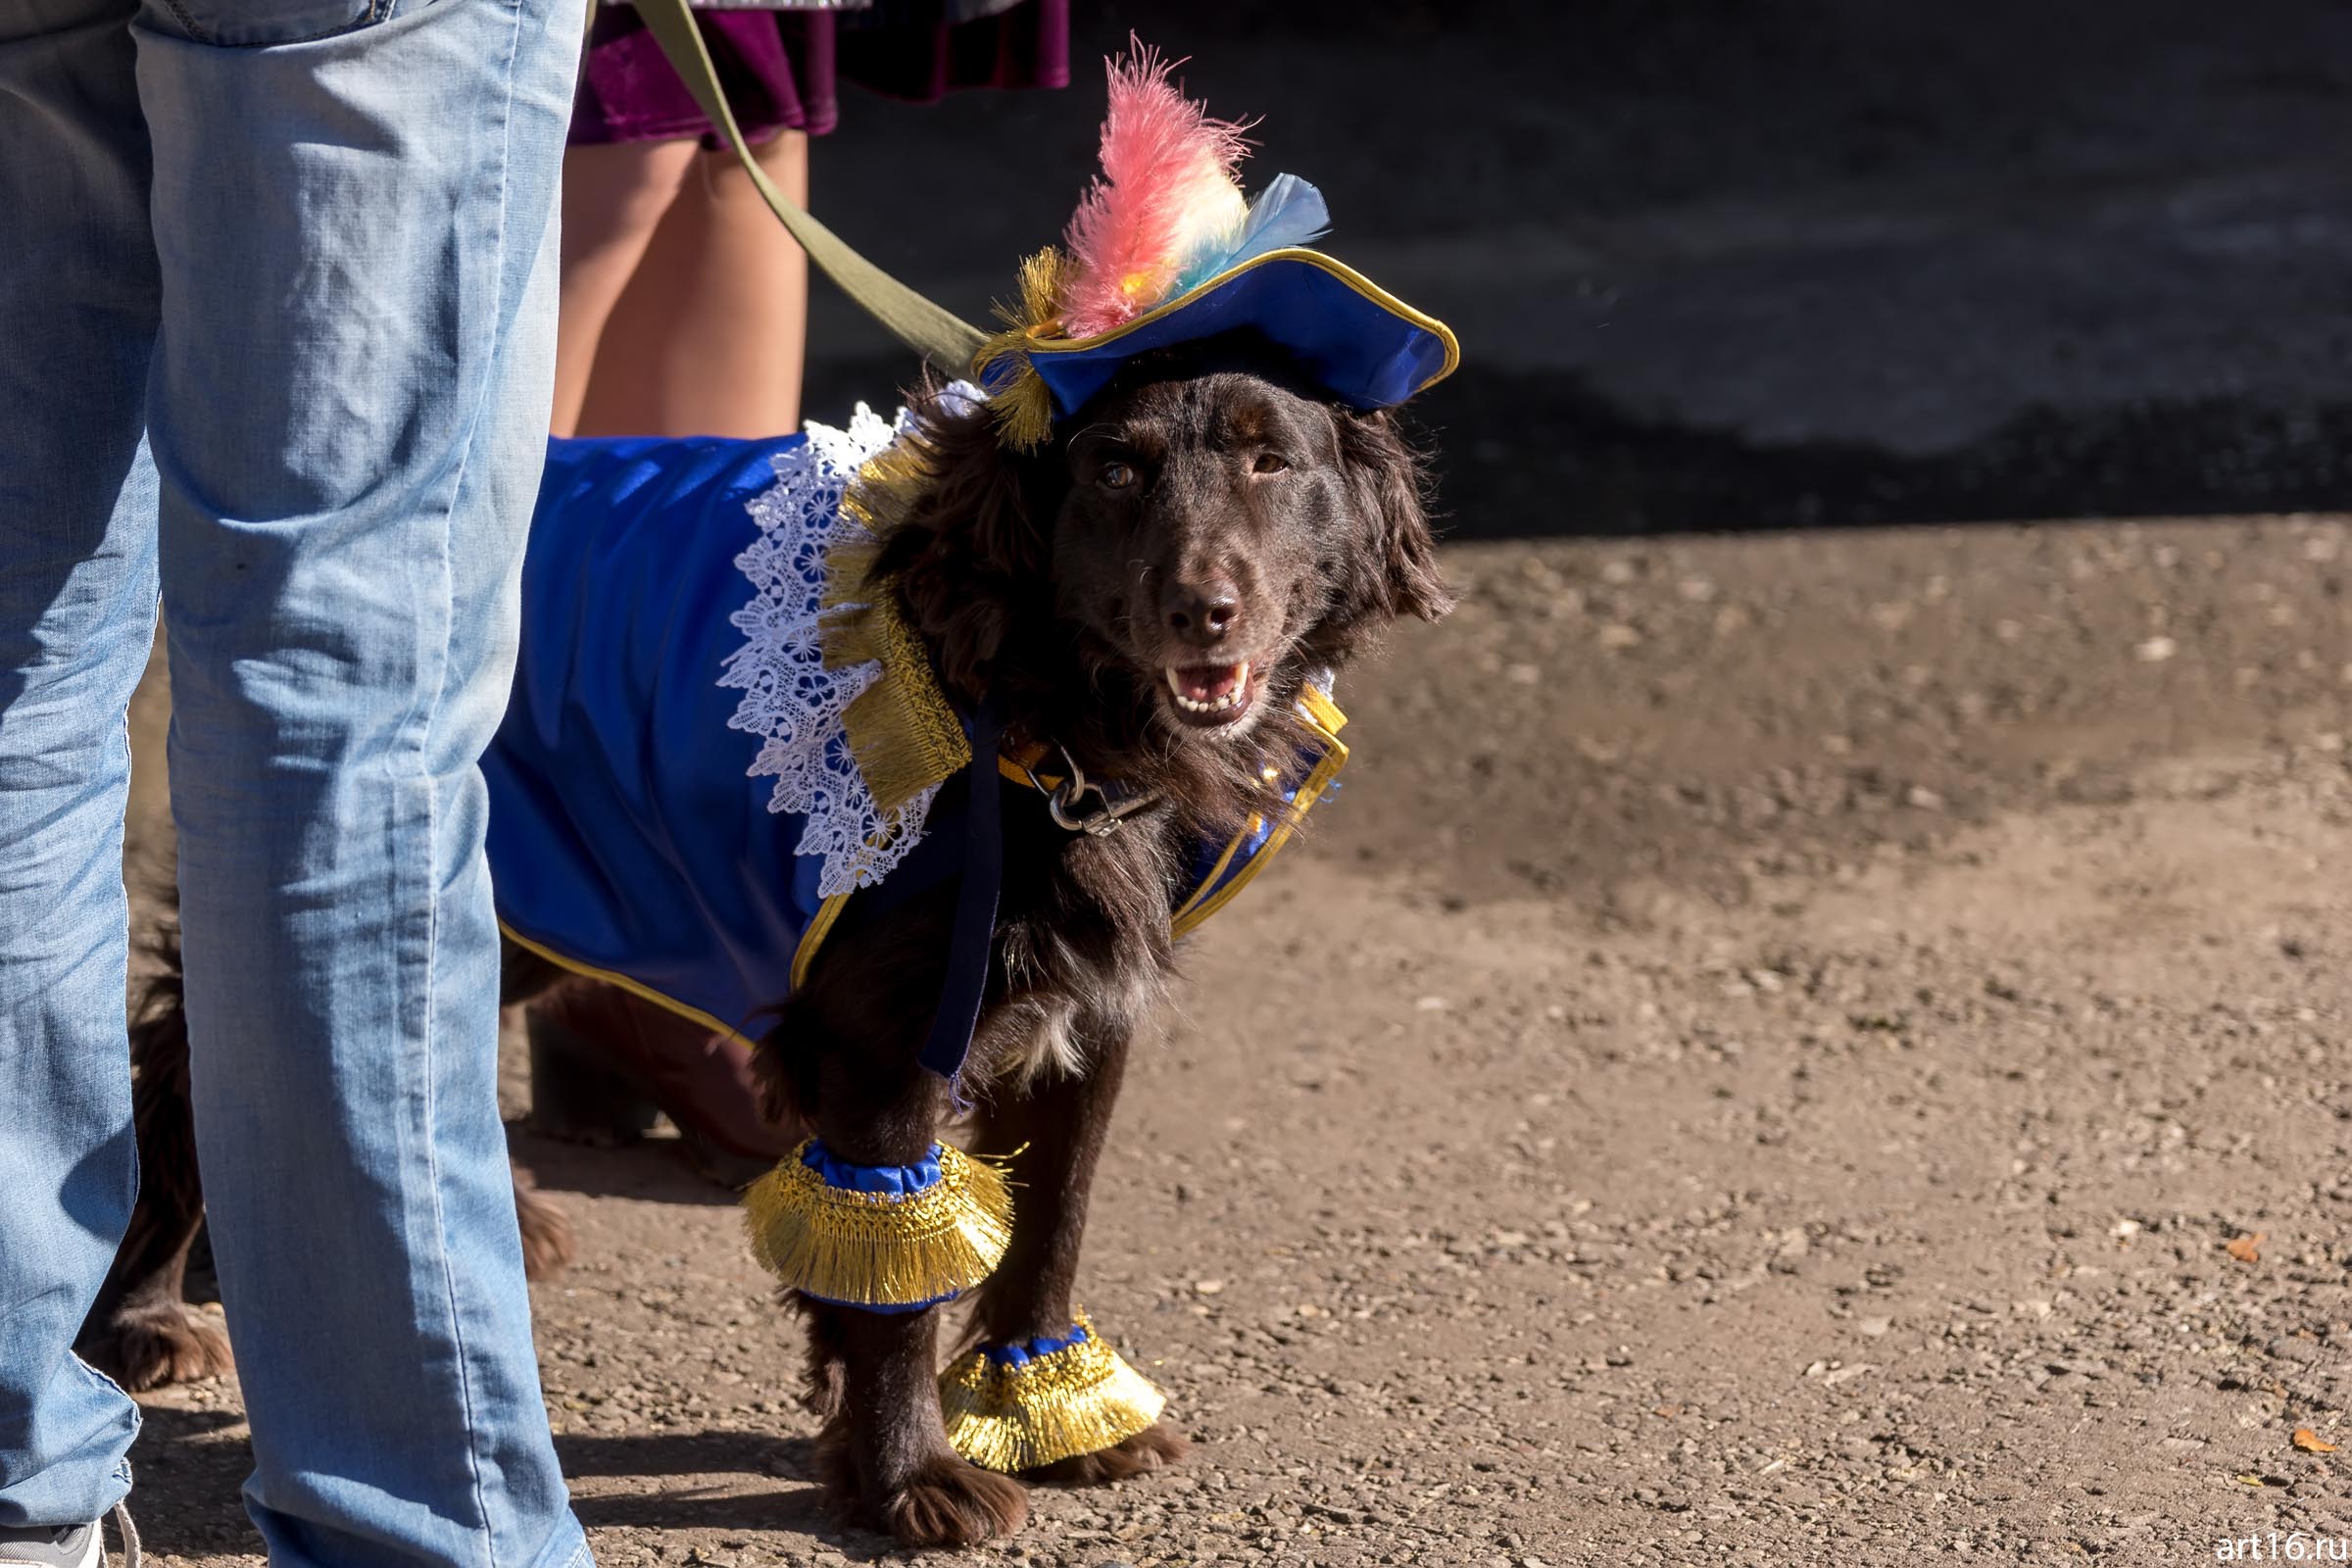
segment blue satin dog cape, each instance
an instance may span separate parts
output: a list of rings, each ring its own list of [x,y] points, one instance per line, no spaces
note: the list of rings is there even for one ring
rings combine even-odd
[[[750,1033],[753,1017],[782,1001],[848,897],[887,876],[924,837],[930,792],[893,812],[877,812],[840,735],[840,709],[881,674],[878,667],[826,670],[817,643],[826,552],[846,529],[841,503],[862,464],[895,438],[894,428],[863,411],[850,428],[767,440],[625,438],[552,441],[523,567],[521,643],[510,710],[482,763],[490,794],[488,848],[500,918],[510,937],[565,967],[617,983],[719,1032]],[[1171,910],[1175,934],[1187,933],[1236,895],[1326,791],[1348,753],[1336,736],[1345,716],[1312,687],[1300,706],[1317,750],[1303,760],[1289,813],[1199,850],[1190,891]],[[956,874],[956,856],[929,854],[906,876],[925,882]]]
[[[807,444],[798,436],[780,440],[553,440],[523,568],[522,640],[510,710],[483,763],[492,801],[487,840],[500,917],[512,936],[567,966],[615,977],[720,1031],[741,1030],[755,1012],[777,1002],[799,942],[823,906],[819,861],[794,853],[804,820],[773,811],[748,773],[760,740],[730,725],[742,694],[719,685],[722,666],[744,638],[729,622],[747,593],[734,558],[752,534],[748,505],[779,483],[775,460]]]

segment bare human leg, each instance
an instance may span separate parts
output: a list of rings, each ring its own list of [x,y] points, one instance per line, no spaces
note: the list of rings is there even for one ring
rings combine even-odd
[[[556,386],[550,429],[559,436],[577,434],[581,411],[589,396],[591,374],[607,325],[696,164],[697,146],[692,140],[576,146],[566,153],[563,179],[562,272]]]
[[[742,437],[773,436],[798,429],[807,323],[808,259],[767,208],[729,151],[698,153],[627,284],[603,324],[577,423],[579,434],[704,434]],[[764,171],[796,203],[808,201],[808,137],[786,129],[755,150]]]

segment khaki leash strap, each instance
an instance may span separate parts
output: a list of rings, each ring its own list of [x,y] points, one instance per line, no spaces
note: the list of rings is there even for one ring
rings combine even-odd
[[[709,119],[719,128],[761,197],[808,255],[845,293],[898,338],[950,377],[968,374],[985,336],[976,328],[877,268],[784,195],[760,168],[731,113],[704,39],[692,19],[687,0],[635,0],[636,11]]]

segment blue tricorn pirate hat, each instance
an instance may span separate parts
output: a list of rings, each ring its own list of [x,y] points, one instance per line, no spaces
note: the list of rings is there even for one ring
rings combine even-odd
[[[1247,149],[1242,125],[1212,119],[1168,81],[1170,67],[1139,44],[1128,58],[1109,65],[1109,104],[1102,134],[1102,173],[1085,195],[1059,248],[1043,251],[1023,265],[1019,302],[1002,313],[1011,324],[983,347],[975,368],[1009,444],[1031,446],[1103,388],[1126,363],[1149,352],[1249,329],[1288,352],[1311,381],[1337,400],[1365,411],[1399,404],[1455,369],[1460,352],[1451,330],[1310,245],[1328,226],[1328,210],[1316,187],[1293,175],[1279,175],[1252,200],[1246,199],[1233,172]]]

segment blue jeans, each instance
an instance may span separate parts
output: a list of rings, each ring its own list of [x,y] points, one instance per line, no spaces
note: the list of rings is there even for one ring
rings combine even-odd
[[[556,196],[583,14],[580,0],[6,0],[0,7],[0,1527],[92,1520],[122,1494],[136,1407],[69,1349],[123,1229],[135,1183],[124,1033],[125,904],[119,863],[127,765],[125,710],[163,603],[175,708],[171,747],[200,1159],[256,1458],[248,1505],[278,1565],[432,1563],[549,1568],[587,1556],[555,1461],[539,1386],[495,1084],[499,944],[482,853],[485,802],[477,762],[504,710],[515,649],[517,571],[541,463],[552,381]]]

